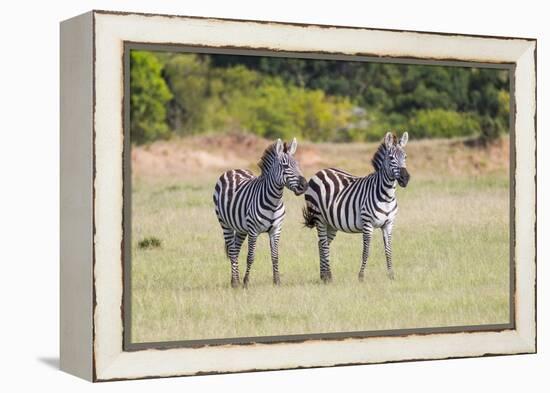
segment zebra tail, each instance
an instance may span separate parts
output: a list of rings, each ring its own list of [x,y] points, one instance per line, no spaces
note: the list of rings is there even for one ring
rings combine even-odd
[[[316,225],[316,215],[315,211],[308,206],[306,205],[303,209],[302,211],[304,220],[304,225],[309,228],[314,228]]]

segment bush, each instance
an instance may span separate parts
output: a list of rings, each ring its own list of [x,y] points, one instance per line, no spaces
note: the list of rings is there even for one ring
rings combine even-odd
[[[507,131],[510,107],[508,71],[459,67],[446,67],[293,59],[244,56],[167,53],[131,51],[131,134],[133,142],[144,143],[169,136],[173,133],[184,135],[208,132],[243,131],[272,139],[278,137],[288,139],[295,136],[315,141],[341,142],[362,141],[379,141],[387,131],[409,130],[418,138],[445,138],[477,135],[485,144]]]
[[[221,129],[237,129],[254,133],[271,139],[276,138],[290,139],[295,136],[312,140],[331,140],[335,138],[339,130],[347,126],[351,117],[352,104],[348,99],[328,96],[321,90],[309,90],[290,85],[285,85],[279,78],[269,78],[263,80],[259,86],[246,94],[242,94],[240,89],[235,91],[222,111],[217,111],[215,115],[218,119],[216,126]]]
[[[429,110],[420,110],[415,113],[414,117],[410,120],[407,128],[415,138],[446,138],[464,136],[479,135],[481,132],[481,126],[477,117],[472,114],[466,113],[462,113],[441,109],[431,109]]]
[[[168,118],[169,125],[174,132],[182,134],[201,129],[203,125],[205,112],[204,108],[206,104],[206,95],[209,88],[208,84],[207,71],[209,66],[207,60],[203,61],[193,54],[183,56],[177,55],[173,56],[166,61],[164,72],[164,76],[173,95],[169,105]]]
[[[132,142],[140,144],[169,136],[169,129],[166,122],[166,106],[172,95],[162,76],[162,65],[156,57],[151,52],[132,51],[130,55],[131,66],[130,79],[130,87],[131,91],[130,100],[130,129]]]
[[[400,133],[407,130],[408,127],[407,122],[407,118],[403,115],[394,112],[389,114],[386,114],[380,111],[370,111],[368,115],[369,126],[363,131],[363,136],[362,140],[374,142],[380,141],[388,131],[398,132]]]
[[[487,115],[481,117],[481,132],[479,138],[480,142],[485,145],[490,143],[499,138],[501,134],[508,132],[509,128],[508,123],[510,112],[510,100],[509,93],[505,91],[500,91],[498,94],[498,106],[497,115],[494,117]]]
[[[498,139],[501,135],[507,131],[507,129],[500,119],[494,119],[488,116],[483,116],[481,119],[481,132],[479,138],[480,142],[484,145],[486,145]]]
[[[153,237],[148,237],[143,239],[138,242],[138,248],[141,249],[161,248],[161,243],[160,239],[157,238],[152,236]]]

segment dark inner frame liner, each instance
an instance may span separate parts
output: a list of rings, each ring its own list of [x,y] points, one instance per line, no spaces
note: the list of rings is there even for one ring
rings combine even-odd
[[[123,351],[133,351],[151,349],[196,348],[207,346],[235,344],[236,345],[248,345],[256,343],[272,344],[281,343],[297,343],[312,340],[340,340],[352,338],[358,338],[439,334],[445,333],[496,332],[515,329],[516,288],[515,283],[515,186],[516,159],[515,144],[516,137],[515,130],[515,63],[491,63],[405,57],[389,57],[312,52],[290,52],[262,49],[231,47],[212,47],[165,43],[145,43],[124,41],[123,58],[123,122],[124,137],[123,150],[123,238],[121,246],[123,284],[123,297],[121,310],[123,323]],[[509,120],[510,146],[509,196],[510,200],[509,233],[510,250],[509,273],[509,322],[504,324],[495,324],[401,329],[345,332],[246,337],[135,343],[131,340],[131,208],[132,204],[130,120],[130,54],[131,50],[143,50],[161,52],[168,52],[283,57],[307,59],[371,62],[416,65],[456,66],[508,70],[510,85],[510,116]]]

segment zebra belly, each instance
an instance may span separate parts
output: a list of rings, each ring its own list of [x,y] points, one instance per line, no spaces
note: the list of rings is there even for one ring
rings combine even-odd
[[[260,233],[268,232],[280,227],[285,216],[285,212],[284,205],[281,205],[277,210],[269,211],[262,210],[259,214],[252,213],[247,221],[247,232]]]
[[[357,233],[362,232],[362,221],[359,207],[347,208],[347,209],[343,206],[335,205],[332,212],[328,212],[328,216],[330,221],[330,226],[337,230],[348,233]]]
[[[398,210],[396,201],[388,203],[379,203],[376,210],[372,213],[370,219],[372,224],[374,228],[379,228],[384,226],[388,222],[393,221],[396,215]]]
[[[332,229],[350,233],[362,232],[365,221],[378,228],[393,220],[397,212],[397,203],[394,197],[395,190],[380,191],[375,173],[363,178],[359,178],[335,168],[328,168],[320,171],[310,179],[309,186],[305,196],[307,205],[314,211],[319,221]],[[392,198],[391,202],[385,202],[384,199]]]
[[[333,229],[341,231],[347,233],[363,233],[363,220],[359,214],[349,225],[341,221],[333,221],[328,223]],[[390,213],[386,214],[378,212],[375,214],[370,215],[368,219],[374,228],[380,228],[384,226],[387,222],[393,221],[395,217],[397,212],[397,208],[391,212],[391,208],[384,211],[390,211]]]
[[[360,213],[361,208],[357,200],[349,199],[344,196],[347,186],[349,186],[349,180],[345,181],[345,184],[337,179],[329,177],[327,173],[334,171],[331,169],[321,171],[316,175],[310,179],[310,186],[306,192],[306,203],[316,214],[318,220],[334,230],[350,233],[354,233],[361,232],[362,227]],[[332,196],[328,196],[329,192]]]
[[[360,213],[361,209],[360,205],[354,206],[347,206],[337,203],[331,204],[333,205],[326,206],[315,204],[315,208],[321,214],[318,214],[320,221],[325,223],[329,227],[337,231],[342,231],[348,233],[358,233],[362,231],[362,221]]]
[[[251,180],[255,178],[251,172],[247,170],[238,169],[234,170],[230,170],[222,174],[218,180],[215,187],[214,198],[215,209],[219,222],[232,229],[239,232],[246,232],[246,212],[243,197],[243,192]]]
[[[321,211],[321,218],[328,226],[335,230],[350,233],[359,233],[363,232],[363,217],[367,218],[374,228],[379,228],[383,226],[389,221],[393,221],[396,215],[398,210],[396,201],[385,203],[378,202],[375,208],[359,204],[345,205],[340,200],[336,199],[335,203],[326,208],[322,206],[319,210]]]

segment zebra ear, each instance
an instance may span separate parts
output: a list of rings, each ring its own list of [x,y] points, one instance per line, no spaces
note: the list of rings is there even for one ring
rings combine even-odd
[[[393,136],[391,132],[387,132],[384,139],[384,143],[386,148],[388,149],[392,147],[393,145],[393,140],[394,142]]]
[[[402,136],[399,141],[399,145],[404,148],[408,141],[408,132],[404,132]]]
[[[276,146],[276,152],[278,155],[282,154],[283,150],[284,150],[284,146],[282,141],[280,140],[282,139],[277,139]]]
[[[297,142],[296,138],[294,138],[289,149],[288,148],[288,152],[290,155],[294,155],[297,149]]]

